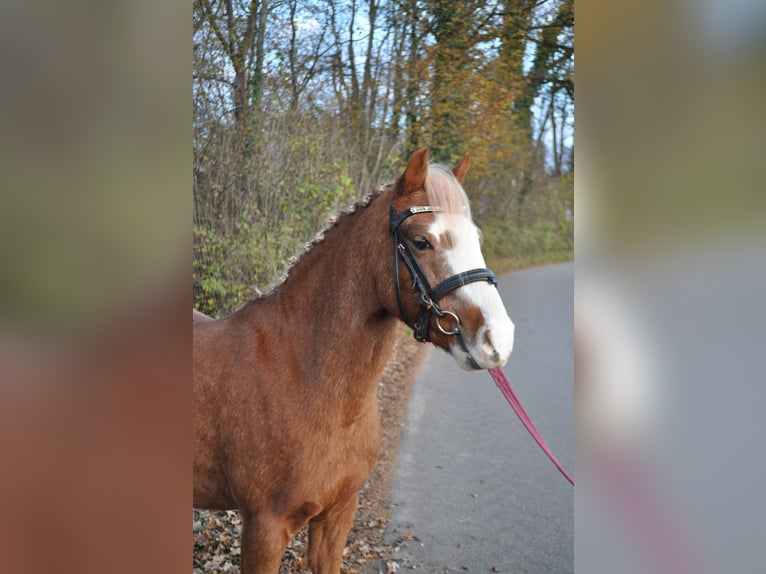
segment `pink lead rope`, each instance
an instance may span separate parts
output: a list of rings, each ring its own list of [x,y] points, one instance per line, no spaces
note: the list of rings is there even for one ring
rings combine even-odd
[[[558,461],[538,431],[516,395],[503,371],[499,368],[489,369],[489,372],[496,384],[527,430],[541,448],[566,479],[574,486],[574,480]]]

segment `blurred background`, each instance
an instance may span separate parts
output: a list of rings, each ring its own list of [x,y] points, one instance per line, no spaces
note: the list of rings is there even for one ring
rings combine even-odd
[[[186,2],[11,1],[0,4],[0,376],[0,550],[4,572],[87,572],[190,571],[189,530],[191,486],[191,333],[188,325],[191,203],[190,130],[191,45],[190,8]]]
[[[764,532],[760,523],[765,509],[760,487],[766,474],[761,442],[764,374],[759,364],[764,345],[766,274],[763,163],[766,85],[766,4],[752,1],[603,2],[583,0],[576,4],[577,88],[576,219],[576,409],[577,415],[576,570],[584,572],[758,572]]]

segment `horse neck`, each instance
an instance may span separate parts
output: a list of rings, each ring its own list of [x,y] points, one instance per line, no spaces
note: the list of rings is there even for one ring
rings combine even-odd
[[[325,402],[332,396],[342,410],[350,414],[375,397],[378,380],[393,345],[397,322],[385,308],[380,297],[381,286],[391,282],[391,240],[388,230],[388,197],[384,194],[367,205],[340,217],[337,224],[326,232],[324,240],[316,244],[294,265],[285,281],[276,292],[274,302],[278,310],[279,329],[284,339],[288,339],[303,368],[303,379],[319,392]]]

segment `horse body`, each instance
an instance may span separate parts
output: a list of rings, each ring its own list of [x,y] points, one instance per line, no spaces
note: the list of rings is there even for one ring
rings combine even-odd
[[[243,518],[242,569],[243,574],[275,574],[289,539],[309,521],[307,564],[315,574],[339,574],[342,554],[357,506],[358,492],[370,473],[378,454],[381,433],[377,401],[377,385],[394,342],[399,314],[391,274],[391,240],[388,210],[429,201],[423,187],[427,169],[426,153],[414,158],[396,185],[389,185],[366,204],[341,216],[322,241],[315,242],[276,290],[251,302],[228,317],[210,321],[194,316],[194,507],[216,509],[240,509]],[[508,340],[498,327],[490,339],[486,319],[469,303],[452,294],[444,300],[460,311],[464,328],[471,333],[486,332],[479,341],[473,340],[452,354],[477,354],[476,348],[486,348],[483,356],[470,359],[483,367],[506,360],[511,348],[494,349],[490,342]],[[410,290],[403,294],[403,309],[412,317],[420,304],[417,293]],[[432,327],[432,341],[447,350],[455,345],[449,336]],[[442,271],[437,263],[427,271],[435,277]],[[408,190],[408,172],[417,185]],[[416,226],[407,231],[427,233]]]
[[[195,507],[242,509],[246,535],[258,540],[267,531],[276,536],[271,548],[259,550],[257,558],[243,554],[243,571],[275,572],[287,541],[312,517],[310,549],[329,536],[322,526],[332,518],[350,524],[356,509],[356,495],[375,464],[380,441],[377,384],[394,342],[396,319],[377,305],[374,263],[387,260],[387,244],[374,245],[369,232],[355,237],[353,229],[365,229],[367,221],[386,220],[382,202],[341,220],[324,241],[314,246],[275,293],[252,302],[227,318],[195,325],[194,350],[195,477],[194,500]],[[333,240],[368,241],[363,264],[343,265],[345,248]],[[321,567],[309,549],[309,563],[316,573],[338,571]],[[332,291],[323,279],[328,267],[333,268]],[[332,551],[342,553],[347,531]],[[340,555],[328,557],[334,568]],[[324,349],[323,353],[309,353],[307,349]]]

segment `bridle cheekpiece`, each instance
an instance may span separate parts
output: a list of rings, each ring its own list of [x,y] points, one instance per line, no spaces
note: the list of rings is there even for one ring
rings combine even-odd
[[[459,273],[448,278],[438,284],[435,288],[431,288],[427,279],[411,250],[401,228],[401,224],[408,218],[416,214],[443,211],[438,206],[420,206],[410,207],[397,214],[391,205],[389,211],[390,219],[389,229],[393,237],[393,265],[394,281],[398,305],[402,320],[413,329],[415,339],[422,343],[430,341],[428,332],[432,317],[436,315],[436,326],[444,335],[456,335],[465,349],[460,329],[460,319],[454,312],[440,308],[438,302],[447,294],[469,283],[485,280],[496,287],[497,281],[493,272],[485,268],[479,268]],[[413,281],[413,288],[419,292],[420,308],[415,322],[411,323],[404,308],[400,288],[398,261],[400,257],[405,264]],[[455,324],[451,329],[446,329],[439,321],[445,316],[449,316]]]

